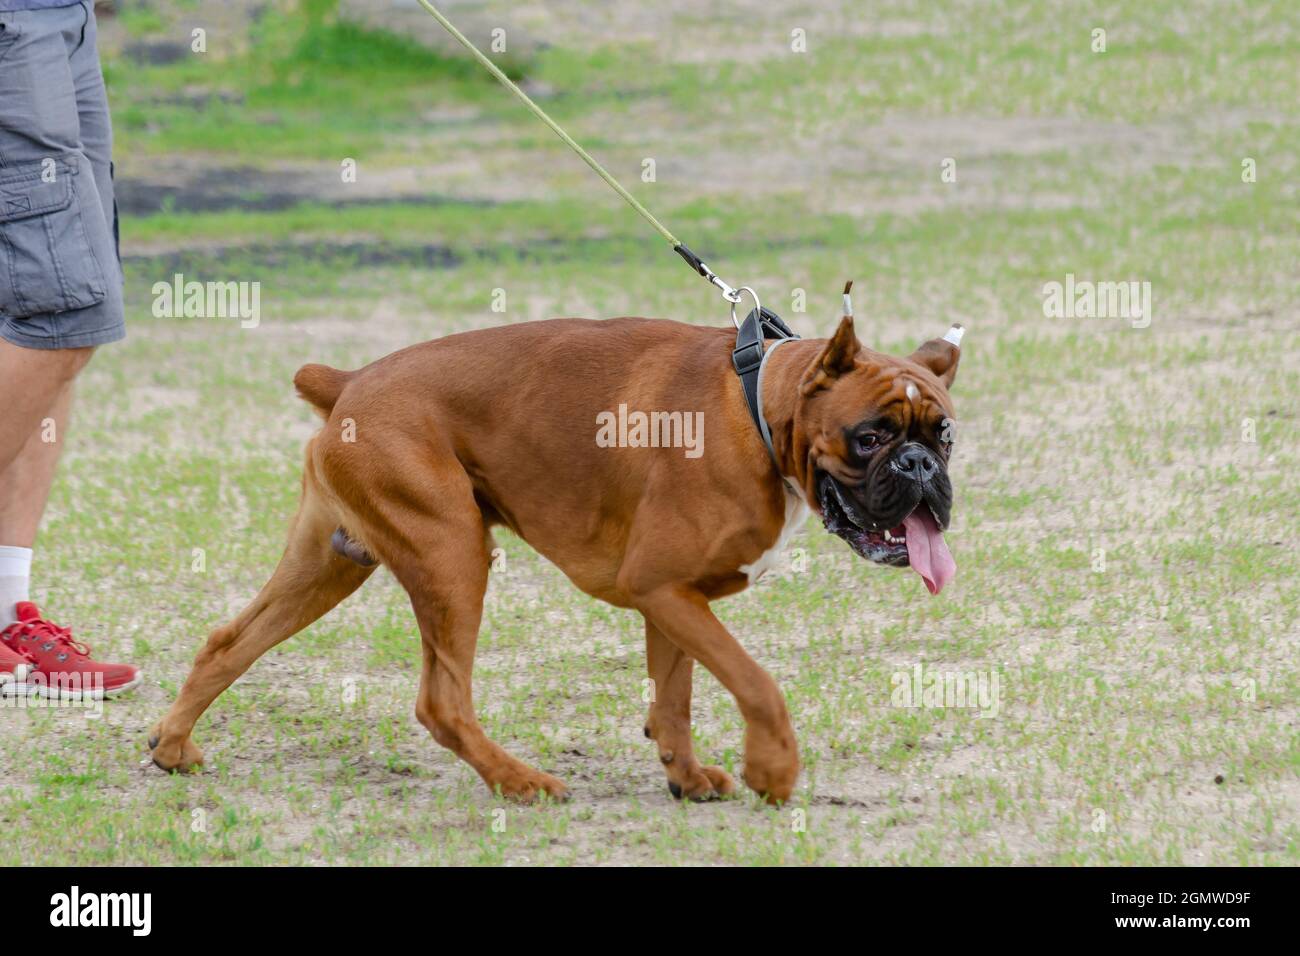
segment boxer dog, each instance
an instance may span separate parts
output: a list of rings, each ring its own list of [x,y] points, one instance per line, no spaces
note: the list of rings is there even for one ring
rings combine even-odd
[[[493,791],[520,800],[568,795],[562,782],[517,760],[486,736],[474,713],[471,676],[490,564],[492,526],[506,525],[593,597],[642,614],[654,696],[644,730],[655,743],[673,796],[700,799],[731,794],[735,783],[722,768],[700,764],[692,748],[690,705],[694,662],[707,667],[735,698],[746,724],[743,782],[774,804],[790,798],[799,769],[796,740],[781,689],[713,614],[709,603],[747,588],[811,510],[858,555],[872,563],[911,567],[936,594],[956,571],[942,534],[951,519],[952,489],[947,473],[954,413],[949,394],[959,360],[960,328],[900,359],[863,348],[847,315],[829,339],[791,340],[773,352],[761,378],[762,413],[773,437],[771,455],[750,413],[732,362],[734,331],[644,318],[548,320],[461,333],[400,350],[354,372],[307,364],[294,377],[296,389],[326,421],[306,449],[301,501],[283,557],[270,580],[240,616],[211,633],[172,707],[150,734],[153,761],[164,770],[195,769],[203,757],[189,736],[199,716],[256,658],[327,613],[384,564],[408,592],[422,639],[423,663],[415,713],[436,740],[470,764]],[[663,442],[597,443],[598,429],[621,406],[644,412],[702,413],[698,455]]]

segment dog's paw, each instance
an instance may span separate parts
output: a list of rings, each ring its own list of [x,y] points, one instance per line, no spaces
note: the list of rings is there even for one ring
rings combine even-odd
[[[787,727],[774,734],[766,733],[754,725],[750,725],[746,738],[746,758],[743,776],[746,785],[772,805],[784,804],[792,794],[798,778],[799,764],[797,749],[792,731]]]
[[[769,805],[780,806],[788,800],[793,792],[797,776],[797,765],[793,768],[780,768],[776,769],[760,768],[747,764],[743,774],[744,781],[749,788],[764,798]]]
[[[557,802],[566,802],[570,797],[567,787],[558,779],[548,774],[525,767],[518,770],[510,770],[488,784],[494,793],[516,802],[531,803],[546,799]]]
[[[153,763],[159,768],[170,773],[189,772],[195,771],[202,765],[204,760],[202,752],[188,737],[179,742],[162,740],[159,728],[151,730],[148,742]]]
[[[674,780],[671,776],[668,782],[669,793],[676,799],[687,799],[697,802],[701,802],[728,797],[734,793],[735,785],[731,776],[722,768],[714,766],[698,766],[686,774],[685,780]]]

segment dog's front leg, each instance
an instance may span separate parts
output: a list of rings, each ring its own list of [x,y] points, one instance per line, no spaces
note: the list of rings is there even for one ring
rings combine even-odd
[[[647,666],[651,681],[651,704],[645,727],[646,736],[657,743],[661,762],[667,775],[669,789],[674,797],[703,800],[731,794],[734,790],[734,781],[721,767],[700,766],[693,751],[690,715],[693,661],[647,618],[646,623]]]
[[[748,786],[774,804],[786,801],[792,793],[799,769],[797,747],[784,697],[773,679],[752,659],[712,613],[707,598],[695,588],[673,584],[639,596],[636,605],[653,627],[658,629],[680,651],[703,664],[732,693],[747,724],[744,779]],[[674,686],[672,673],[662,688],[652,670],[657,690],[656,704],[674,705],[680,714],[680,690]],[[684,733],[689,742],[689,715]],[[657,718],[651,729],[658,733]]]

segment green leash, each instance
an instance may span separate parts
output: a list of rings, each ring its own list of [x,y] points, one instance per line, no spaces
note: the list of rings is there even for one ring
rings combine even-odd
[[[509,90],[537,117],[543,122],[619,195],[658,232],[693,269],[721,291],[724,298],[732,304],[732,321],[739,326],[735,313],[735,306],[746,292],[754,299],[756,309],[760,309],[757,296],[749,287],[733,288],[717,276],[683,243],[679,240],[598,162],[464,35],[428,0],[417,1],[504,86]]]

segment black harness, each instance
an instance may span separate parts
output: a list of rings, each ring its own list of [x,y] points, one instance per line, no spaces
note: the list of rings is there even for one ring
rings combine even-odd
[[[758,428],[766,446],[775,463],[776,459],[767,422],[762,414],[761,381],[765,360],[781,343],[801,338],[776,314],[763,306],[750,311],[738,328],[736,343],[732,356],[733,367],[739,377],[751,417]],[[769,338],[778,340],[765,349],[764,341]]]
[[[777,314],[761,306],[754,291],[745,286],[735,290],[722,280],[685,244],[675,240],[674,249],[696,272],[721,290],[725,299],[732,304],[732,321],[736,322],[735,307],[744,292],[748,292],[757,306],[737,326],[737,339],[733,354],[733,366],[740,379],[751,417],[757,426],[774,463],[776,458],[767,424],[762,413],[761,380],[765,359],[779,344],[800,338]],[[764,342],[769,338],[777,340],[765,350]]]

